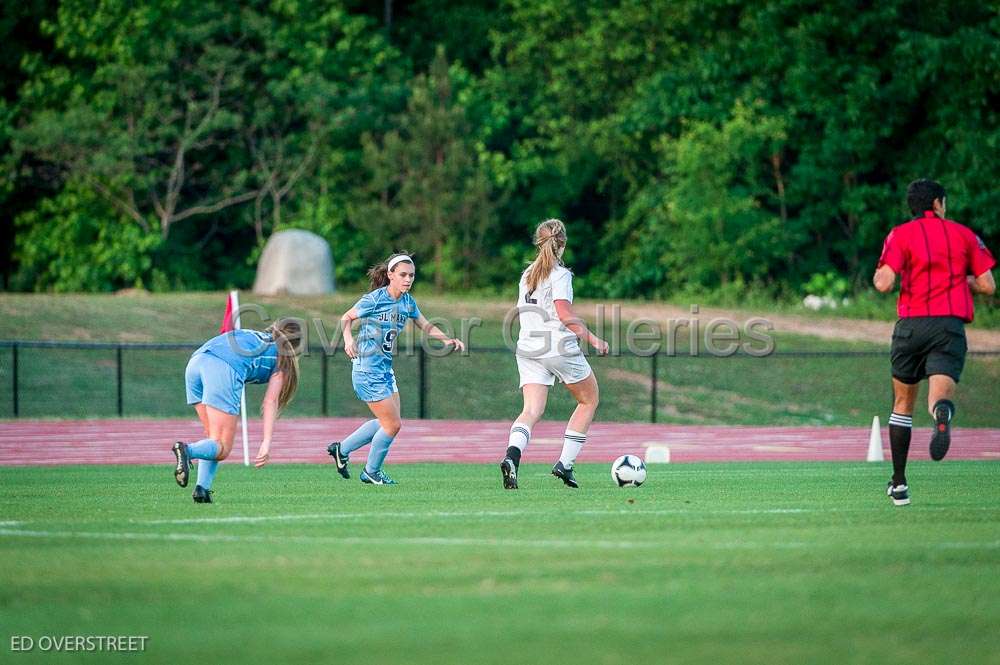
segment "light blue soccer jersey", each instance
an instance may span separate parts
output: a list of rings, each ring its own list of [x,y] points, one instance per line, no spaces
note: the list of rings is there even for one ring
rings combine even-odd
[[[422,315],[413,297],[408,292],[395,301],[389,294],[387,286],[368,293],[357,302],[354,307],[361,322],[361,328],[357,340],[358,356],[353,361],[353,370],[376,373],[388,372],[392,370],[392,355],[394,350],[396,337],[409,319],[417,319]]]
[[[246,383],[267,383],[276,367],[278,358],[277,349],[272,337],[269,333],[245,329],[240,329],[221,334],[209,340],[194,353],[207,353],[217,357],[229,364]]]

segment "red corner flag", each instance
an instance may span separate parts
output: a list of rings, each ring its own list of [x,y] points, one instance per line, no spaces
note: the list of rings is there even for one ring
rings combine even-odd
[[[239,295],[237,290],[232,290],[228,296],[224,318],[220,327],[220,334],[224,334],[240,328],[240,323],[238,318],[240,306],[239,305]],[[241,389],[240,404],[241,402],[241,416],[244,466],[249,466],[249,451],[247,417],[246,400],[245,389]]]
[[[227,298],[226,308],[224,317],[219,330],[220,335],[235,329],[233,321],[233,298],[231,293]]]

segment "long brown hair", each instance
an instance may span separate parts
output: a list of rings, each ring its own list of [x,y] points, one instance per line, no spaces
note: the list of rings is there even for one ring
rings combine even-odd
[[[536,290],[541,282],[549,276],[556,266],[561,265],[561,254],[566,245],[567,239],[565,225],[559,219],[548,219],[541,223],[536,229],[534,236],[534,243],[538,251],[537,256],[526,270],[526,282],[529,292]]]
[[[367,275],[370,282],[370,292],[388,285],[389,281],[388,276],[388,265],[391,260],[399,256],[410,256],[409,252],[404,251],[393,254],[383,261],[370,267]]]
[[[283,381],[278,400],[278,407],[279,413],[291,401],[298,387],[299,371],[298,359],[302,337],[302,327],[299,320],[292,318],[283,318],[275,322],[267,331],[272,335],[278,351],[278,360],[276,370],[283,373]]]

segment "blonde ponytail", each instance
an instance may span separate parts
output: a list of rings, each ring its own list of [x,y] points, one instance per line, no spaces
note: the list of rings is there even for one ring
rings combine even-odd
[[[536,257],[526,270],[526,282],[529,292],[535,291],[557,266],[561,265],[561,257],[567,241],[566,230],[563,222],[557,219],[549,219],[539,224],[534,235],[534,243],[539,252]]]

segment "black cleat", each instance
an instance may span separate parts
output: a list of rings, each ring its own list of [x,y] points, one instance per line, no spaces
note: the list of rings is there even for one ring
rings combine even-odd
[[[195,503],[213,503],[211,496],[214,492],[211,490],[207,490],[197,484],[192,496]]]
[[[190,460],[187,450],[187,444],[181,442],[177,442],[172,446],[172,450],[175,455],[176,460],[176,464],[174,472],[175,480],[180,487],[187,487],[190,473]]]
[[[503,485],[504,489],[514,490],[518,489],[517,474],[517,468],[513,461],[509,458],[505,458],[500,464],[500,468],[503,479]]]
[[[952,415],[952,410],[946,405],[938,403],[934,409],[934,430],[930,442],[930,455],[932,460],[939,461],[945,457],[950,447],[950,422]]]
[[[572,488],[578,488],[579,486],[573,474],[572,468],[566,468],[559,460],[552,469],[551,473],[562,480],[566,485]]]
[[[889,481],[887,488],[887,494],[891,499],[895,506],[903,506],[911,504],[907,485],[893,485],[892,481]]]
[[[342,454],[340,448],[340,442],[333,442],[327,447],[327,451],[334,459],[336,463],[338,473],[345,479],[349,479],[350,477],[348,466],[349,461],[348,456]]]

